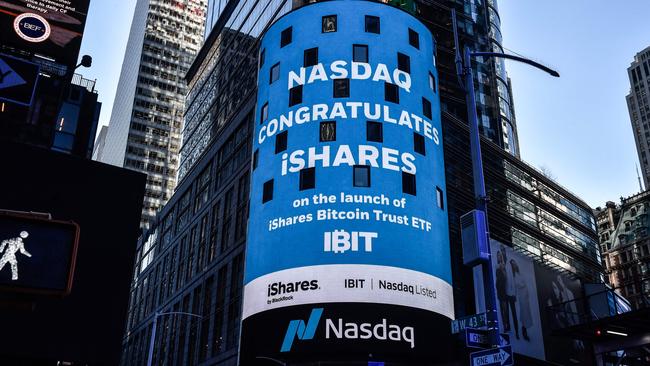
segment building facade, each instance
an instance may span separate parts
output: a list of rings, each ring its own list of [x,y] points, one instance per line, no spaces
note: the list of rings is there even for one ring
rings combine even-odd
[[[171,196],[175,188],[178,171],[185,96],[188,90],[183,78],[202,44],[206,4],[205,0],[174,1],[170,0],[138,0],[136,6],[129,38],[102,156],[97,156],[100,161],[148,174],[143,213],[142,224],[145,228]]]
[[[627,70],[630,83],[630,91],[626,98],[636,145],[639,160],[642,171],[644,185],[647,189],[650,183],[650,80],[650,46],[635,55],[634,60]]]
[[[648,211],[650,207],[650,191],[646,191],[624,199],[617,205],[613,202],[607,202],[605,208],[597,208],[598,230],[600,244],[606,275],[606,282],[614,288],[623,296],[630,301],[631,305],[636,308],[650,307],[650,221],[648,217]]]
[[[207,24],[207,38],[187,76],[189,90],[186,104],[184,137],[181,155],[181,178],[176,192],[138,244],[122,363],[127,366],[144,364],[155,312],[184,311],[202,315],[201,319],[178,316],[159,317],[154,346],[154,364],[167,365],[178,364],[237,365],[242,306],[244,250],[249,206],[250,172],[256,160],[252,150],[253,132],[263,108],[255,102],[257,74],[266,56],[260,47],[260,35],[282,16],[303,2],[211,1],[208,13],[216,14]],[[594,216],[587,204],[516,157],[515,151],[504,148],[500,122],[482,118],[484,159],[489,197],[490,236],[560,276],[584,283],[600,281],[602,276]],[[447,192],[445,202],[448,212],[454,308],[457,317],[476,312],[472,270],[463,266],[460,233],[460,216],[474,208],[468,133],[465,117],[464,95],[458,87],[453,60],[453,41],[449,11],[453,5],[462,16],[461,42],[483,42],[484,47],[490,46],[488,28],[479,28],[478,23],[489,25],[489,13],[492,8],[492,24],[499,24],[493,2],[467,2],[427,1],[418,3],[416,15],[432,32],[436,41],[437,85],[441,99],[443,144]],[[564,352],[565,342],[550,347],[546,354],[535,354],[529,357],[564,362],[575,350]],[[482,89],[486,103],[495,99],[487,97],[500,89],[487,86],[498,81],[487,74]],[[465,359],[462,346],[449,346],[450,356]],[[491,113],[499,111],[497,103],[482,109]],[[296,57],[303,60],[302,50]]]

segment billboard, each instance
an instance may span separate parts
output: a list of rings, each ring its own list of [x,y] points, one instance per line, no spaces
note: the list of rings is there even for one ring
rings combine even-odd
[[[449,319],[454,318],[439,102],[437,93],[433,38],[427,28],[411,15],[399,9],[375,2],[321,2],[295,10],[281,18],[266,32],[261,43],[249,230],[246,258],[241,355],[243,365],[265,358],[285,360],[392,360],[420,362],[448,357]]]
[[[76,63],[78,55],[89,6],[89,0],[0,0],[0,45],[5,45],[36,53],[53,59],[57,62],[65,65],[72,66]]]
[[[40,293],[65,294],[71,290],[79,233],[79,226],[73,222],[56,221],[31,215],[24,215],[16,213],[0,213],[0,289],[12,291]]]
[[[497,303],[499,322],[502,331],[509,334],[512,347],[515,352],[527,356],[560,364],[590,364],[589,346],[580,341],[556,337],[550,334],[551,330],[566,327],[577,324],[579,310],[575,301],[582,296],[580,281],[571,277],[567,274],[549,268],[516,251],[512,247],[491,239],[491,247],[493,267],[497,297]],[[560,314],[547,311],[549,306],[560,305],[566,309]]]

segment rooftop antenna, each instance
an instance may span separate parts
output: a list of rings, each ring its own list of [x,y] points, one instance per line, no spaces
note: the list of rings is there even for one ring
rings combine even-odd
[[[637,175],[640,191],[641,192],[643,192],[644,191],[641,178],[639,172],[638,168],[638,164],[635,163],[635,167]]]

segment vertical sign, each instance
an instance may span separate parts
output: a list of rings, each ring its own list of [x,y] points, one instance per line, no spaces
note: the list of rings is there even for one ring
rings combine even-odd
[[[390,6],[363,1],[317,3],[293,11],[276,22],[262,38],[260,62],[248,244],[247,248],[241,350],[242,364],[265,358],[284,360],[367,360],[376,359],[420,362],[445,355],[453,309],[439,98],[436,85],[437,73],[433,63],[434,47],[431,32],[409,13]]]

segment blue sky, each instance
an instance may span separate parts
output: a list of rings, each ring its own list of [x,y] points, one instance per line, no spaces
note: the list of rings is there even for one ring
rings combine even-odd
[[[626,70],[637,52],[650,45],[650,28],[648,24],[649,0],[627,0],[614,2],[603,0],[503,0],[499,1],[504,47],[554,68],[562,74],[559,80],[526,65],[509,62],[506,67],[513,82],[513,91],[522,158],[535,167],[543,166],[550,170],[558,182],[582,198],[593,207],[603,206],[606,200],[618,201],[618,197],[631,195],[639,191],[635,169],[638,160],[625,100],[629,87]],[[136,0],[92,0],[81,53],[93,55],[94,60],[92,68],[78,70],[87,78],[96,80],[103,107],[99,123],[108,124],[133,12]]]

